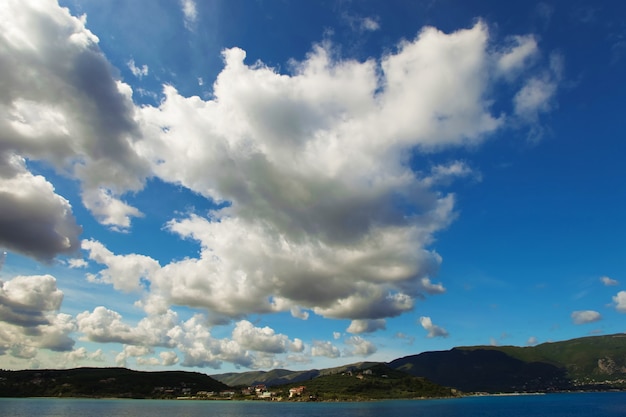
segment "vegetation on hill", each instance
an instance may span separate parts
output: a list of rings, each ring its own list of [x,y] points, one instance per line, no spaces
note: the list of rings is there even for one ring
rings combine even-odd
[[[377,364],[367,368],[355,369],[337,373],[324,375],[314,378],[301,384],[294,383],[271,388],[284,398],[289,397],[289,389],[303,385],[305,389],[301,396],[296,397],[291,400],[309,401],[313,400],[320,401],[355,401],[389,399],[442,398],[458,396],[456,390],[440,386],[420,377],[414,377],[400,371],[394,370],[383,364]]]
[[[206,375],[200,373],[179,371],[157,372],[142,372],[121,368],[79,368],[66,370],[44,370],[0,371],[0,397],[36,397],[40,396],[53,397],[107,397],[130,398],[174,398],[178,396],[193,394],[199,391],[220,391],[228,388],[226,385]]]
[[[237,373],[227,373],[215,375],[210,375],[215,379],[229,386],[253,386],[259,384],[263,384],[269,386],[274,386],[303,381],[307,381],[320,375],[320,370],[292,371],[281,369],[267,371],[253,371]]]
[[[251,371],[236,373],[227,373],[211,375],[211,377],[230,386],[251,386],[259,384],[263,384],[269,386],[274,386],[307,381],[320,376],[337,374],[357,368],[364,369],[378,364],[378,362],[360,362],[356,363],[318,370],[316,369],[301,371],[293,371],[282,369],[277,369],[269,371]]]
[[[618,334],[614,335],[587,337],[558,342],[546,343],[532,347],[517,347],[513,346],[491,347],[491,349],[500,351],[512,357],[528,363],[547,363],[565,369],[567,376],[576,384],[590,383],[595,384],[611,381],[618,383],[626,377],[626,334]],[[472,350],[478,347],[466,347],[460,349]]]
[[[397,359],[389,363],[391,367],[415,375],[423,376],[437,383],[453,387],[466,392],[541,392],[575,390],[601,390],[626,388],[626,334],[588,337],[559,342],[547,343],[531,347],[504,346],[500,347],[486,346],[458,347],[448,351],[428,352]]]

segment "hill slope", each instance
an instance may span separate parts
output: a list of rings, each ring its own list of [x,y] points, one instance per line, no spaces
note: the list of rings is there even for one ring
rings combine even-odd
[[[123,368],[77,368],[65,370],[42,370],[0,371],[0,397],[42,396],[53,397],[61,396],[66,397],[108,397],[131,398],[170,398],[189,393],[194,394],[198,391],[220,391],[229,387],[204,374],[192,372],[175,371],[161,372],[145,372],[135,371]]]
[[[251,386],[259,384],[263,384],[269,386],[274,386],[292,383],[307,381],[320,376],[336,374],[357,369],[366,368],[378,364],[377,362],[360,362],[338,367],[324,369],[320,370],[316,369],[301,371],[293,371],[282,369],[277,369],[269,371],[252,371],[237,373],[228,373],[211,375],[211,377],[232,387],[237,386]]]
[[[355,368],[354,370],[323,375],[300,384],[290,384],[271,388],[280,396],[289,397],[289,388],[294,388],[300,385],[306,386],[301,397],[294,399],[307,401],[313,399],[320,401],[328,401],[347,400],[352,401],[390,399],[437,398],[453,397],[457,395],[456,391],[433,383],[424,378],[411,376],[404,372],[394,370],[384,364],[367,363],[361,368]]]
[[[413,375],[426,377],[434,382],[469,392],[481,391],[492,392],[543,391],[578,389],[605,389],[626,387],[626,333],[616,335],[588,337],[559,342],[547,343],[532,347],[522,347],[506,346],[501,347],[483,346],[461,347],[439,352],[428,352],[397,359],[389,363],[390,367],[407,372]]]

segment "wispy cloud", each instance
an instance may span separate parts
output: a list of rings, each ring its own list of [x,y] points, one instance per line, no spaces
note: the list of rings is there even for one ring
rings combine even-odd
[[[197,22],[198,18],[197,6],[195,0],[180,0],[180,3],[182,10],[184,18],[184,22],[185,26],[188,30],[192,30]]]
[[[619,281],[618,281],[607,276],[602,276],[600,279],[601,282],[606,286],[615,286],[619,285]]]
[[[137,67],[135,63],[134,59],[130,59],[127,63],[128,68],[131,70],[132,74],[136,77],[141,78],[148,75],[149,71],[148,66],[144,64],[140,67]]]

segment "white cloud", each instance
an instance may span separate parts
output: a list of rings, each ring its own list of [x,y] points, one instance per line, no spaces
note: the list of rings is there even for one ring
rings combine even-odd
[[[274,330],[268,327],[259,328],[253,326],[248,320],[242,320],[236,324],[232,334],[232,340],[236,342],[243,348],[260,352],[277,354],[289,351],[296,352],[301,352],[304,347],[302,341],[298,339],[290,341],[287,336],[280,334],[276,334]]]
[[[534,336],[530,336],[526,343],[527,346],[533,346],[537,344],[538,343],[538,339]]]
[[[110,226],[112,230],[123,231],[130,227],[132,217],[142,217],[143,215],[138,209],[127,204],[112,195],[111,191],[100,186],[99,188],[86,190],[82,193],[83,204],[89,209],[100,222],[105,225]]]
[[[65,358],[70,364],[74,364],[86,361],[100,362],[104,361],[104,355],[102,350],[98,349],[95,351],[90,353],[85,347],[80,347],[76,349],[69,352],[65,353]]]
[[[506,120],[489,112],[489,72],[495,74],[517,66],[496,69],[488,52],[486,27],[481,23],[470,29],[447,34],[426,28],[413,42],[404,42],[396,53],[381,57],[382,78],[375,62],[332,61],[330,46],[316,46],[305,61],[293,64],[294,75],[281,75],[259,63],[248,67],[244,62],[245,52],[235,48],[224,52],[225,67],[215,83],[214,100],[181,97],[171,86],[164,89],[165,99],[158,108],[147,106],[140,110],[145,123],[144,139],[137,148],[152,162],[156,175],[169,182],[179,183],[207,197],[231,203],[206,219],[195,215],[169,222],[169,229],[180,236],[197,240],[203,246],[202,257],[169,264],[154,274],[153,296],[172,303],[206,308],[218,314],[239,318],[246,314],[277,311],[268,300],[279,298],[288,301],[280,305],[309,309],[322,316],[365,320],[392,317],[413,309],[415,298],[446,291],[442,284],[430,282],[442,259],[428,248],[434,233],[446,227],[454,218],[454,196],[433,191],[432,187],[472,173],[461,160],[435,167],[430,174],[418,179],[402,162],[403,150],[414,148],[436,149],[480,142]]]
[[[490,82],[505,73],[519,77],[522,58],[530,53],[530,38],[521,38],[506,54],[489,51],[487,26],[479,22],[472,28],[447,34],[426,27],[415,40],[402,42],[397,52],[366,62],[333,60],[332,44],[317,45],[304,61],[294,64],[292,75],[280,74],[258,62],[250,67],[244,63],[245,51],[235,48],[224,51],[225,67],[216,80],[212,100],[182,97],[173,87],[164,87],[165,98],[158,107],[145,106],[139,110],[144,135],[134,148],[151,163],[155,175],[168,182],[177,183],[211,199],[230,203],[205,218],[196,215],[170,220],[167,228],[181,237],[194,239],[202,245],[202,256],[172,263],[150,272],[150,293],[144,302],[146,310],[162,303],[204,308],[218,316],[240,319],[248,314],[291,310],[294,315],[304,318],[303,308],[325,317],[373,320],[397,316],[413,309],[417,298],[445,292],[443,284],[431,282],[442,259],[429,247],[436,232],[448,226],[455,216],[453,195],[440,192],[436,188],[473,172],[462,160],[435,166],[424,175],[410,171],[403,162],[407,149],[435,150],[482,142],[487,135],[502,127],[506,118],[491,113]],[[120,215],[111,223],[126,225],[133,215]],[[532,103],[523,104],[530,111]]]
[[[19,157],[48,162],[63,174],[72,176],[80,180],[85,203],[88,207],[100,210],[99,217],[109,204],[121,204],[119,198],[124,192],[141,189],[148,174],[148,165],[140,159],[133,149],[133,142],[139,134],[130,87],[114,79],[115,71],[98,48],[98,38],[85,28],[85,20],[73,17],[53,0],[6,0],[0,6],[0,15],[12,17],[0,19],[0,59],[3,63],[3,82],[0,88],[0,172],[0,182],[16,180],[16,172],[7,176],[12,158]],[[77,243],[69,204],[56,195],[56,204],[50,205],[54,194],[50,185],[45,194],[48,203],[39,207],[43,219],[55,217],[67,225],[60,231],[68,231],[66,246]],[[32,223],[32,229],[41,228],[41,236],[50,236],[47,222]],[[35,176],[22,170],[21,178],[32,183]],[[98,189],[104,189],[108,200],[100,201]],[[103,220],[116,221],[119,217],[103,216]],[[128,216],[137,215],[132,210],[126,209]],[[123,229],[127,224],[115,225]]]
[[[142,357],[137,357],[136,360],[137,364],[145,366],[157,366],[161,364],[161,363],[158,358],[154,357],[150,357],[146,358]]]
[[[191,367],[206,367],[219,368],[224,361],[229,362],[237,366],[242,366],[250,368],[255,368],[255,357],[235,341],[226,339],[217,339],[212,337],[204,317],[196,315],[185,322],[172,328],[167,334],[170,337],[177,349],[183,353],[183,357],[182,366]]]
[[[130,59],[127,63],[128,68],[129,68],[134,76],[139,78],[143,78],[143,76],[147,76],[149,71],[148,66],[144,64],[140,67],[137,67],[135,63],[134,59]]]
[[[89,280],[93,282],[99,282],[112,284],[115,289],[127,292],[136,291],[142,289],[142,280],[149,280],[149,276],[160,268],[157,261],[147,256],[135,254],[123,255],[115,255],[108,250],[101,243],[94,240],[83,240],[81,245],[82,249],[89,252],[89,259],[106,266],[106,268],[102,270],[96,275],[89,275]]]
[[[525,67],[529,61],[539,53],[537,42],[531,34],[527,36],[514,36],[509,40],[510,44],[508,48],[503,51],[497,58],[497,65],[499,70],[504,74],[514,74]]]
[[[361,19],[360,24],[361,29],[365,31],[375,31],[379,29],[380,29],[380,25],[377,19],[375,18],[370,17],[366,17]]]
[[[128,358],[136,358],[137,363],[141,365],[159,365],[157,358],[141,358],[144,356],[153,353],[153,349],[147,346],[143,346],[125,345],[120,353],[116,356],[115,361],[117,366],[128,367]],[[153,363],[152,359],[154,359],[158,362]]]
[[[359,33],[369,32],[373,32],[379,30],[380,28],[379,18],[376,16],[369,16],[363,17],[352,15],[348,13],[343,13],[342,17],[352,30]]]
[[[36,276],[17,276],[6,282],[0,281],[0,355],[7,353],[17,358],[26,359],[36,358],[39,349],[44,349],[60,352],[70,351],[75,343],[70,334],[76,330],[76,322],[71,315],[57,312],[61,306],[63,294],[56,286],[56,279],[49,275],[40,275]]]
[[[31,359],[37,356],[38,351],[35,347],[21,344],[15,344],[11,346],[10,353],[12,357],[23,359]]]
[[[314,340],[311,350],[311,355],[315,357],[322,356],[330,358],[336,358],[341,356],[340,350],[329,341],[322,341]]]
[[[180,3],[184,17],[184,21],[186,29],[192,30],[197,22],[198,17],[197,6],[195,0],[180,0]]]
[[[619,281],[618,281],[607,276],[602,276],[600,279],[601,282],[606,286],[615,286],[619,285]]]
[[[161,359],[161,364],[165,366],[171,366],[177,364],[179,361],[179,359],[176,353],[177,352],[169,351],[159,352],[159,356]]]
[[[378,330],[384,330],[386,327],[386,320],[382,319],[375,320],[352,320],[349,326],[346,331],[353,334],[369,333],[374,332]]]
[[[401,332],[397,332],[394,336],[394,338],[402,340],[405,340],[407,344],[411,345],[414,343],[415,339],[415,337],[413,336],[411,336]]]
[[[598,312],[590,310],[586,310],[584,311],[576,311],[572,312],[571,316],[573,323],[578,325],[590,323],[599,321],[602,317]]]
[[[137,334],[130,326],[122,321],[122,317],[119,313],[102,306],[98,306],[91,313],[87,311],[78,314],[76,318],[79,330],[84,333],[86,338],[91,341],[105,343],[117,342],[118,343],[141,344],[141,335]]]
[[[47,312],[51,312],[59,309],[63,298],[63,292],[58,289],[56,285],[56,279],[50,275],[36,275],[34,276],[17,276],[8,281],[4,282],[0,280],[0,320],[12,324],[25,327],[32,327],[50,324],[50,321],[46,315]]]
[[[526,119],[532,120],[536,119],[539,112],[549,111],[550,107],[550,101],[556,91],[557,86],[552,80],[543,78],[533,78],[527,82],[523,88],[519,91],[515,97],[515,110],[516,114]]]
[[[552,54],[550,58],[550,67],[544,71],[539,75],[532,77],[526,81],[523,87],[518,91],[513,100],[514,108],[514,114],[522,120],[531,125],[531,135],[540,136],[542,129],[539,124],[539,118],[540,114],[548,112],[554,108],[555,104],[555,97],[561,77],[563,62],[563,58],[557,54]]]
[[[296,306],[291,308],[291,315],[296,318],[303,319],[301,320],[306,320],[309,318],[309,314],[307,311],[303,311],[300,307]]]
[[[615,304],[616,309],[621,312],[626,313],[626,291],[619,291],[616,296],[613,297],[613,301]]]
[[[44,261],[49,261],[58,254],[72,254],[78,250],[78,238],[82,230],[76,223],[70,203],[64,198],[55,193],[54,186],[41,175],[34,175],[27,171],[23,158],[13,155],[4,160],[0,150],[0,246],[19,253]]]
[[[73,258],[72,258],[67,261],[68,266],[73,269],[81,268],[85,268],[88,266],[88,262],[83,259]]]
[[[431,168],[431,172],[429,176],[425,176],[421,181],[429,186],[440,185],[448,185],[455,179],[469,176],[473,174],[472,170],[464,161],[454,161],[450,163],[437,165]],[[478,174],[476,178],[481,178]]]
[[[71,350],[76,342],[70,336],[77,328],[76,322],[73,316],[64,313],[60,313],[55,315],[49,316],[49,324],[38,327],[39,333],[34,343],[40,348],[63,352]]]
[[[445,337],[444,338],[449,336],[448,332],[443,328],[432,323],[431,317],[423,316],[418,320],[423,328],[428,331],[427,338],[441,337]]]
[[[377,351],[376,346],[371,342],[366,340],[359,336],[352,336],[347,339],[345,343],[351,347],[346,350],[346,356],[369,356]]]

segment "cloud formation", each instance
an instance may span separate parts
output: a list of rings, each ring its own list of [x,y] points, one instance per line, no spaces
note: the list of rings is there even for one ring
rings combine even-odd
[[[322,356],[330,358],[336,358],[341,356],[340,350],[334,345],[329,341],[319,341],[315,340],[317,341],[313,341],[313,345],[311,349],[311,355],[315,357],[318,356]]]
[[[576,311],[572,312],[571,316],[573,323],[578,325],[596,322],[602,319],[601,314],[596,311],[590,310],[586,310],[584,311]]]
[[[246,52],[238,48],[223,50],[224,67],[215,81],[211,98],[185,97],[172,86],[163,86],[163,99],[158,106],[135,106],[131,87],[122,82],[98,46],[99,39],[85,27],[86,18],[76,18],[52,0],[6,1],[0,7],[0,25],[0,104],[0,246],[43,261],[78,250],[80,231],[69,204],[44,177],[31,171],[33,162],[46,165],[80,184],[82,203],[103,226],[126,232],[142,211],[122,200],[126,193],[141,190],[149,177],[180,185],[216,204],[211,212],[178,215],[164,226],[177,237],[198,242],[201,254],[163,264],[145,254],[116,254],[97,240],[83,240],[81,246],[91,263],[103,266],[97,273],[87,275],[89,282],[112,286],[114,290],[136,294],[147,316],[131,325],[117,312],[101,305],[74,317],[55,313],[62,297],[52,276],[18,277],[2,285],[0,312],[6,342],[0,349],[31,358],[34,346],[71,352],[73,342],[68,335],[77,330],[86,341],[123,344],[118,361],[139,360],[148,365],[218,366],[225,361],[252,368],[276,363],[275,356],[305,352],[305,343],[247,321],[247,315],[286,312],[306,320],[310,313],[327,318],[350,320],[347,355],[369,356],[377,346],[357,335],[385,328],[385,319],[407,313],[424,297],[445,293],[445,286],[435,280],[442,258],[432,247],[436,235],[455,219],[455,195],[445,190],[452,181],[481,176],[460,159],[416,167],[411,154],[429,155],[466,146],[478,146],[496,132],[523,122],[534,128],[541,113],[551,110],[558,86],[557,65],[541,69],[537,43],[533,36],[519,36],[502,46],[494,46],[485,22],[449,34],[427,26],[413,39],[400,42],[395,50],[365,61],[343,59],[331,42],[315,45],[306,57],[283,73],[260,62],[246,63]],[[313,356],[339,357],[340,350],[329,342],[316,341],[310,349]],[[230,338],[215,338],[210,326],[218,322],[235,322]],[[195,1],[180,0],[187,26],[198,21]],[[177,305],[207,312],[182,321],[171,308]],[[421,323],[431,337],[446,336],[447,332],[422,316]],[[137,77],[147,75],[148,68],[129,61],[128,66]],[[38,337],[32,344],[17,327],[37,329]],[[376,19],[359,20],[362,30],[378,29]],[[74,362],[90,356],[78,349],[66,359]],[[495,97],[494,90],[502,83],[509,95]],[[512,108],[510,115],[494,108]]]
[[[6,282],[0,281],[0,354],[8,353],[17,358],[32,358],[36,356],[39,348],[60,352],[68,351],[72,349],[75,343],[71,335],[76,329],[75,319],[71,315],[58,312],[63,299],[63,292],[57,288],[56,279],[50,275],[36,275],[32,276],[17,276]]]
[[[414,40],[401,43],[397,52],[364,62],[335,60],[332,44],[316,45],[304,61],[293,64],[293,75],[281,74],[259,62],[246,66],[244,50],[233,48],[223,52],[225,66],[214,84],[214,97],[210,100],[183,97],[172,87],[164,87],[165,98],[159,107],[142,107],[141,118],[145,121],[143,139],[136,145],[142,156],[152,161],[153,172],[165,181],[179,183],[208,198],[229,204],[206,217],[195,215],[170,221],[168,230],[201,243],[202,257],[169,264],[151,276],[154,299],[203,308],[231,318],[295,308],[297,315],[308,309],[323,317],[374,320],[397,316],[413,309],[416,299],[446,291],[442,284],[432,282],[442,258],[429,248],[435,232],[447,227],[454,218],[454,196],[433,189],[444,182],[471,174],[471,169],[459,160],[421,172],[406,165],[406,154],[412,149],[436,150],[479,143],[506,124],[506,115],[490,113],[491,101],[487,94],[492,82],[521,75],[538,49],[533,37],[520,37],[511,45],[493,52],[489,48],[487,27],[480,22],[471,28],[448,34],[427,27]],[[545,100],[523,101],[528,110],[544,106]]]
[[[602,276],[600,279],[601,282],[606,286],[615,286],[619,285],[619,281],[618,281],[607,276]]]
[[[185,26],[188,30],[192,30],[198,19],[197,6],[195,0],[180,0],[180,5],[183,13]]]
[[[8,158],[3,160],[0,147],[0,247],[49,263],[57,254],[76,254],[79,248],[79,236],[82,230],[77,224],[72,212],[72,207],[66,199],[55,193],[53,185],[40,175],[34,175],[27,170],[24,159],[16,155],[4,155]]]
[[[44,236],[50,236],[50,223],[65,226],[53,229],[63,239],[64,245],[51,245],[45,255],[64,253],[76,248],[77,233],[69,204],[54,194],[53,187],[25,170],[24,159],[44,162],[51,165],[60,173],[73,176],[81,182],[84,203],[103,224],[120,229],[130,227],[130,217],[141,215],[138,211],[122,202],[119,197],[127,191],[142,189],[149,166],[133,151],[133,142],[140,136],[130,87],[115,78],[116,71],[109,63],[98,47],[98,38],[85,27],[85,19],[73,17],[53,0],[31,1],[8,0],[0,5],[0,15],[13,17],[0,19],[0,57],[4,82],[0,87],[0,186],[4,194],[0,222],[8,222],[11,218],[3,218],[20,211],[28,201],[22,202],[15,194],[17,181],[34,192],[36,187],[48,196],[48,204],[39,208],[52,214],[40,215],[41,221],[28,226],[16,222],[11,231],[24,239],[40,230]],[[22,247],[37,244],[30,239],[20,245],[13,243],[10,247],[30,255],[38,255],[37,251]]]
[[[386,321],[383,319],[379,319],[375,320],[353,320],[349,326],[346,331],[353,334],[368,333],[374,332],[378,330],[382,330],[386,328]]]
[[[448,337],[449,335],[447,331],[443,328],[433,323],[430,317],[422,316],[419,320],[422,327],[428,332],[427,336],[428,338],[443,337]]]
[[[626,291],[620,291],[613,297],[613,301],[615,304],[615,308],[619,311],[623,313],[626,313]]]

